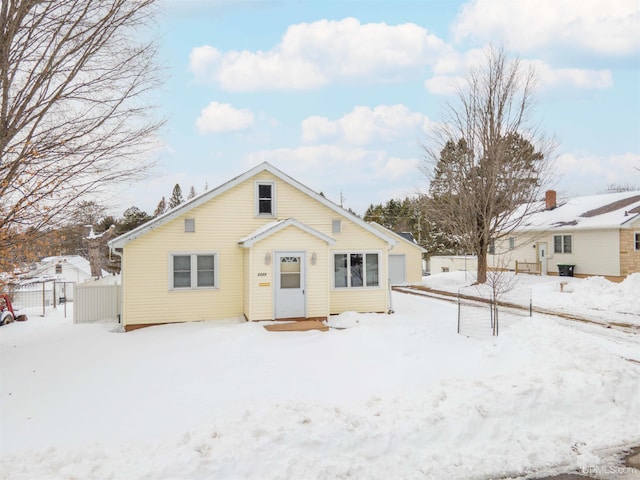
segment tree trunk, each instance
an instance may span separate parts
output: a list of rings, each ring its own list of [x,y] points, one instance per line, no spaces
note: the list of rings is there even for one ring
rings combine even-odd
[[[482,284],[486,283],[487,279],[487,269],[488,271],[487,262],[487,251],[486,247],[477,252],[476,251],[477,259],[477,277],[476,284]]]

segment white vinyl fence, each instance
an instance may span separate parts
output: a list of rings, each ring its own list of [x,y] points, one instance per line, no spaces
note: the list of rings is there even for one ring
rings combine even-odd
[[[119,321],[121,313],[121,285],[112,285],[85,283],[75,285],[75,294],[73,314],[73,319],[74,323],[87,323],[103,321]]]

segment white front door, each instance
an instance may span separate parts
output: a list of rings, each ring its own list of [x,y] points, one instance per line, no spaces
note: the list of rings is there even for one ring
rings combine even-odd
[[[547,254],[547,243],[538,243],[538,260],[541,265],[541,274],[546,276],[548,271]]]
[[[275,316],[277,319],[284,318],[303,318],[306,316],[305,285],[305,254],[302,252],[276,252],[275,267],[276,271],[275,278],[276,282],[275,297]]]

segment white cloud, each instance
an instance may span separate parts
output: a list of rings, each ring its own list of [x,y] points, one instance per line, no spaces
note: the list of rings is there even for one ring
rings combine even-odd
[[[600,89],[611,88],[613,85],[613,78],[610,70],[598,70],[567,68],[553,68],[548,64],[540,60],[522,61],[523,68],[533,67],[540,83],[540,88],[545,89],[565,85],[581,89]]]
[[[452,28],[455,37],[458,41],[468,38],[490,41],[502,41],[513,49],[525,51],[548,47],[559,48],[565,47],[576,48],[606,55],[633,55],[639,51],[640,45],[637,32],[640,21],[640,10],[637,0],[582,0],[578,3],[574,0],[521,0],[517,1],[491,0],[472,0],[463,7]]]
[[[414,158],[390,157],[386,151],[344,146],[323,144],[310,146],[259,151],[248,155],[248,163],[253,166],[266,160],[316,191],[322,191],[331,201],[338,202],[341,192],[346,199],[345,206],[352,208],[357,212],[364,213],[369,204],[387,201],[391,197],[386,197],[388,190],[401,190],[411,194],[415,189],[416,181],[422,178],[417,168],[419,160]]]
[[[410,176],[415,176],[418,171],[420,161],[415,158],[402,158],[392,157],[388,159],[379,173],[382,178],[386,178],[392,180]]]
[[[196,121],[196,127],[200,133],[217,133],[241,130],[251,127],[254,123],[254,113],[247,109],[237,109],[229,104],[222,104],[214,101],[202,110],[200,115]]]
[[[428,79],[424,82],[424,86],[427,91],[435,95],[454,95],[457,91],[458,85],[461,85],[464,81],[463,77],[456,76],[438,75],[440,76],[435,76]]]
[[[570,174],[573,176],[577,176],[600,175],[604,173],[605,169],[603,159],[589,155],[582,155],[571,153],[566,153],[558,156],[555,163],[556,171],[562,175]]]
[[[339,126],[338,122],[329,120],[328,118],[319,116],[311,116],[302,121],[302,135],[303,141],[314,143],[329,138],[337,138],[339,134]]]
[[[623,185],[630,185],[636,188],[640,188],[640,172],[636,169],[640,168],[640,153],[628,153],[605,156],[598,156],[585,153],[566,153],[559,156],[554,164],[558,175],[563,177],[561,185],[569,189],[569,194],[574,195],[603,192],[610,184]]]
[[[212,67],[221,58],[221,53],[215,48],[208,45],[193,48],[190,53],[189,58],[189,65],[196,78],[207,78],[213,74]]]
[[[354,145],[367,145],[380,142],[389,142],[403,140],[415,142],[419,140],[429,128],[431,123],[425,115],[417,112],[411,112],[406,106],[398,104],[389,106],[384,105],[378,106],[373,109],[365,106],[357,106],[352,111],[341,118],[332,121],[324,117],[315,116],[305,119],[302,123],[302,137],[305,142],[315,142],[329,140],[339,140]]]
[[[529,67],[534,68],[538,82],[538,89],[543,90],[556,89],[566,87],[583,90],[596,89],[605,89],[613,87],[613,77],[610,70],[600,70],[569,68],[555,68],[543,61],[538,59],[530,60],[522,59],[521,64],[522,73],[526,73]],[[468,69],[480,66],[485,60],[484,50],[475,49],[467,52],[463,55],[458,56],[455,60],[438,69],[446,74],[435,75],[424,82],[424,88],[432,94],[445,95],[452,95],[457,91],[457,87],[465,82],[465,74]]]
[[[267,51],[232,51],[221,53],[216,48],[206,45],[193,49],[190,56],[190,69],[198,81],[218,83],[222,89],[233,91],[254,91],[316,88],[337,79],[344,80],[362,79],[380,81],[391,81],[401,78],[410,72],[419,72],[427,63],[432,63],[448,48],[444,42],[416,24],[388,25],[384,23],[361,24],[356,18],[346,18],[340,21],[322,20],[311,23],[303,23],[290,26],[279,44]]]

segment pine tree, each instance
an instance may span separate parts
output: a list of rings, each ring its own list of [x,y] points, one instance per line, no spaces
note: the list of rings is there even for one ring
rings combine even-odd
[[[159,203],[158,204],[154,212],[154,217],[161,215],[166,212],[167,208],[165,197],[163,196]]]
[[[170,197],[168,208],[172,209],[178,206],[183,203],[184,203],[184,201],[181,188],[179,184],[176,184],[174,187],[171,198]]]
[[[189,192],[188,197],[187,195],[187,200],[191,200],[193,198],[197,195],[197,193],[194,187],[195,186],[191,186]]]
[[[146,222],[152,218],[145,212],[141,210],[136,206],[132,206],[126,210],[123,214],[123,218],[118,221],[116,226],[117,228],[116,234],[120,235],[129,231],[141,225]]]

